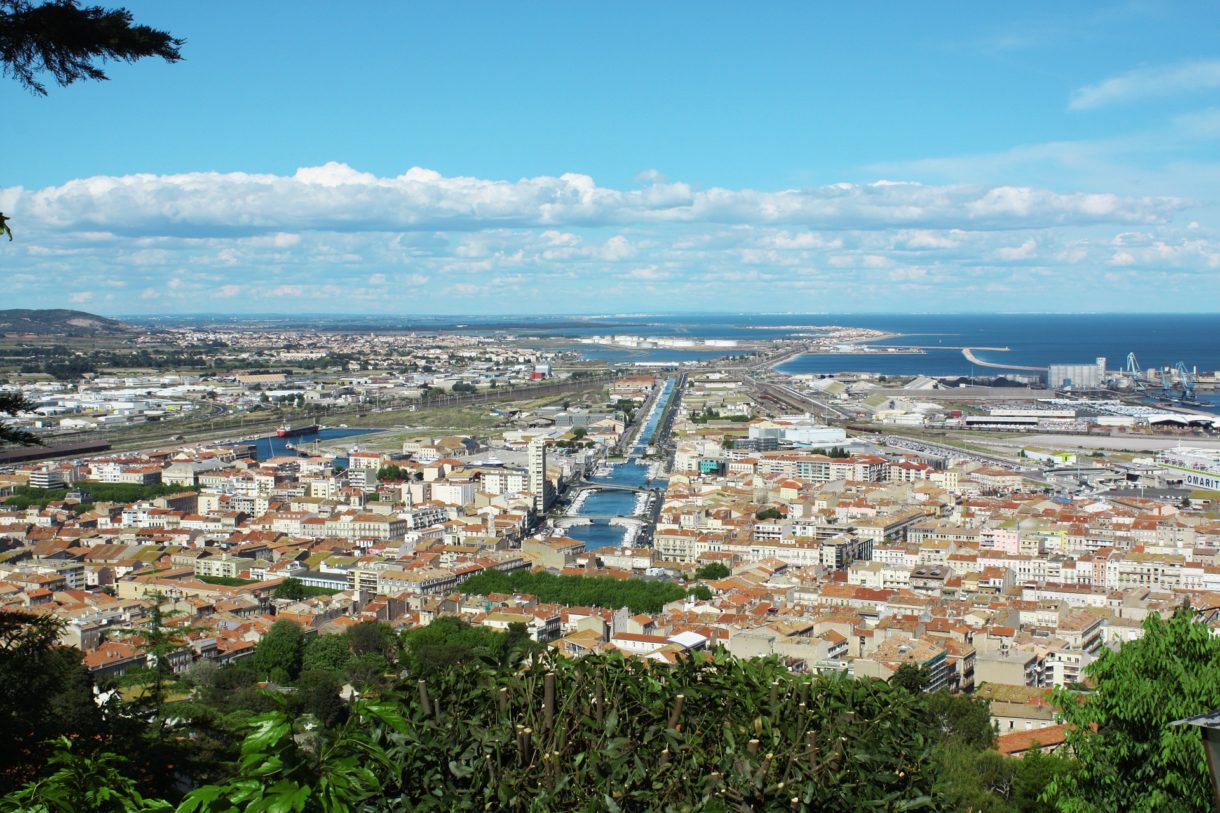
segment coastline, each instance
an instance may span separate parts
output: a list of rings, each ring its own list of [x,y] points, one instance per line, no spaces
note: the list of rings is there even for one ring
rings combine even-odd
[[[824,356],[843,356],[847,357],[866,356],[870,357],[881,356],[885,357],[892,356],[926,355],[926,351],[922,350],[913,351],[904,349],[893,351],[880,351],[864,349],[840,351],[821,349],[814,347],[806,347],[794,352],[787,354],[768,365],[768,369],[787,376],[777,368],[805,355]],[[876,336],[869,336],[866,345],[902,338],[908,334],[877,332]]]

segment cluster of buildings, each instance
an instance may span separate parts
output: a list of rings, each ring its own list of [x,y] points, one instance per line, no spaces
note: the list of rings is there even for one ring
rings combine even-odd
[[[423,398],[429,390],[454,391],[516,386],[553,377],[555,363],[575,355],[520,346],[509,338],[456,335],[316,333],[245,331],[177,328],[138,336],[136,343],[203,355],[210,366],[194,368],[190,374],[154,372],[121,376],[87,375],[74,382],[27,380],[4,387],[22,392],[34,407],[16,418],[15,425],[49,436],[109,429],[206,413],[212,417],[248,412],[271,403],[283,403],[322,411],[357,407],[373,409]]]
[[[1220,520],[1211,501],[1103,492],[1054,497],[1026,471],[992,461],[872,447],[804,414],[761,418],[742,379],[710,371],[687,377],[673,422],[675,448],[650,546],[595,549],[557,533],[536,533],[555,495],[600,464],[607,443],[582,442],[598,434],[617,439],[626,429],[621,414],[559,409],[494,438],[451,437],[411,440],[401,453],[353,452],[343,471],[323,456],[253,459],[249,447],[195,447],[16,468],[0,476],[0,492],[20,486],[68,487],[68,497],[43,507],[0,508],[0,606],[54,613],[66,622],[64,635],[100,674],[123,670],[139,656],[118,632],[139,625],[154,601],[172,605],[193,628],[176,667],[203,657],[225,661],[247,656],[273,620],[290,617],[310,631],[331,631],[371,618],[405,629],[448,614],[495,629],[522,622],[533,637],[567,656],[610,650],[667,662],[692,649],[722,645],[737,656],[778,656],[793,669],[887,678],[904,662],[926,668],[931,687],[995,693],[996,725],[1016,733],[1052,723],[1046,692],[1084,681],[1084,670],[1102,650],[1139,636],[1146,616],[1220,605]],[[711,598],[687,597],[654,613],[549,604],[529,595],[462,595],[461,583],[480,572],[534,567],[558,573],[688,581],[714,563],[729,575],[705,581]],[[182,491],[126,504],[104,504],[88,494],[91,483],[173,484]],[[1150,465],[1189,477],[1220,475],[1214,453],[1180,448]],[[650,376],[619,380],[608,400],[647,399],[661,383]],[[276,598],[276,587],[290,577],[325,594],[302,600]],[[393,481],[378,476],[391,465],[398,468]]]

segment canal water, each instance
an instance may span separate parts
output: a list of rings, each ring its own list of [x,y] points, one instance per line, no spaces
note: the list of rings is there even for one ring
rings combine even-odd
[[[610,490],[597,490],[590,493],[576,516],[633,516],[637,497],[637,492]],[[653,487],[664,488],[664,480],[649,480],[649,464],[634,456],[622,463],[611,465],[609,475],[591,477],[591,482],[644,488]],[[598,519],[589,524],[568,527],[565,531],[566,536],[584,542],[587,550],[621,545],[627,533],[625,527],[610,524],[609,520]],[[672,392],[673,380],[668,378],[657,401],[657,407],[650,415],[632,450],[631,455],[642,455],[655,433]]]
[[[312,452],[314,441],[325,441],[358,436],[383,431],[378,429],[326,428],[316,432],[303,434],[287,438],[281,438],[275,435],[260,437],[230,445],[244,445],[249,444],[255,446],[256,460],[265,460],[271,457],[295,454],[293,449],[288,448],[289,443],[299,451]],[[340,457],[336,460],[345,462],[346,457]]]

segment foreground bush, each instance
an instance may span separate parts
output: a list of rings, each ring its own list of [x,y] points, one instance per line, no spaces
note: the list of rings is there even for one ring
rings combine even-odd
[[[685,659],[673,667],[607,655],[510,671],[464,665],[438,673],[433,679],[398,686],[399,697],[357,701],[345,724],[322,734],[309,722],[278,711],[256,717],[243,745],[238,774],[227,782],[195,789],[177,808],[183,813],[260,810],[323,811],[518,810],[522,811],[943,810],[926,699],[879,681],[794,677],[773,661],[742,661],[720,654]]]

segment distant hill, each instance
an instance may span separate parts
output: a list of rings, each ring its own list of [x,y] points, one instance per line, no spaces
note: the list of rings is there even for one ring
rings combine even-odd
[[[138,329],[116,320],[81,311],[62,309],[0,309],[0,334],[28,334],[41,335],[84,336],[133,333]]]

